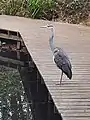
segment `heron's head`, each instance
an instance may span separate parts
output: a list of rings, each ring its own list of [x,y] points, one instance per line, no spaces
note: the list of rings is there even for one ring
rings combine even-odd
[[[41,28],[45,28],[52,29],[53,27],[53,25],[49,24],[51,25],[41,26]]]

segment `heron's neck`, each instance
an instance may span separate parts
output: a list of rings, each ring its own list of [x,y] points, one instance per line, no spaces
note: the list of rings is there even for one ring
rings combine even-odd
[[[51,34],[49,40],[50,47],[52,52],[53,52],[55,47],[54,46],[54,32],[52,27],[51,29]]]

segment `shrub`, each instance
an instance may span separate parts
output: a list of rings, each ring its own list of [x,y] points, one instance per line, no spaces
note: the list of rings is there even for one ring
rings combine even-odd
[[[53,0],[0,0],[0,14],[12,15],[16,15],[21,16],[34,18],[43,19],[52,20],[52,17],[55,10],[55,1]]]
[[[90,13],[90,1],[88,0],[62,0],[64,1],[58,0],[57,3],[58,3],[57,7],[58,9],[58,13],[61,20],[66,21],[70,23],[78,23],[82,22],[82,21],[87,19]]]
[[[43,19],[52,20],[53,15],[54,17],[55,7],[55,1],[53,0],[28,0],[28,9],[30,13],[30,17],[35,18]]]
[[[27,12],[26,8],[24,7],[26,7],[25,4],[25,0],[0,0],[0,14],[12,15],[25,16],[26,16]]]
[[[16,15],[26,17],[34,18],[39,19],[43,19],[50,20],[60,18],[58,19],[69,23],[81,23],[81,22],[86,20],[90,14],[90,0],[0,0],[0,14],[12,15]]]

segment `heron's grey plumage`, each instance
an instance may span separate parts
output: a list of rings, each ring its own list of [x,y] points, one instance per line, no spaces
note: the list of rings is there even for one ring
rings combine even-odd
[[[51,35],[49,39],[49,41],[50,47],[53,53],[54,59],[55,62],[58,68],[62,70],[61,78],[60,83],[61,85],[62,77],[63,73],[65,73],[70,80],[72,77],[72,69],[71,71],[72,67],[70,61],[67,55],[64,51],[64,50],[58,47],[55,47],[54,44],[54,36],[53,27],[51,27]]]
[[[55,47],[54,44],[54,37],[53,26],[51,25],[47,26],[44,26],[50,28],[51,30],[51,34],[49,40],[50,47],[53,54],[54,60],[58,68],[62,70],[61,79],[60,78],[60,83],[61,85],[62,77],[63,73],[65,73],[70,80],[72,77],[72,69],[71,71],[72,67],[70,61],[67,55],[63,50],[64,49],[58,48],[60,47]]]
[[[55,48],[53,53],[54,57],[54,60],[58,68],[62,70],[67,76],[70,80],[72,77],[72,73],[71,69],[72,67],[69,59],[65,52],[60,48],[56,47],[58,48]]]

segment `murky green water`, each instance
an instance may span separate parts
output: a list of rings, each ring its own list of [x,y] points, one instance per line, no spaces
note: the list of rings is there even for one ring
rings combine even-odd
[[[30,107],[25,93],[22,83],[19,72],[18,71],[18,70],[12,68],[6,67],[2,65],[0,65],[0,120],[31,120],[33,119],[32,116]]]

